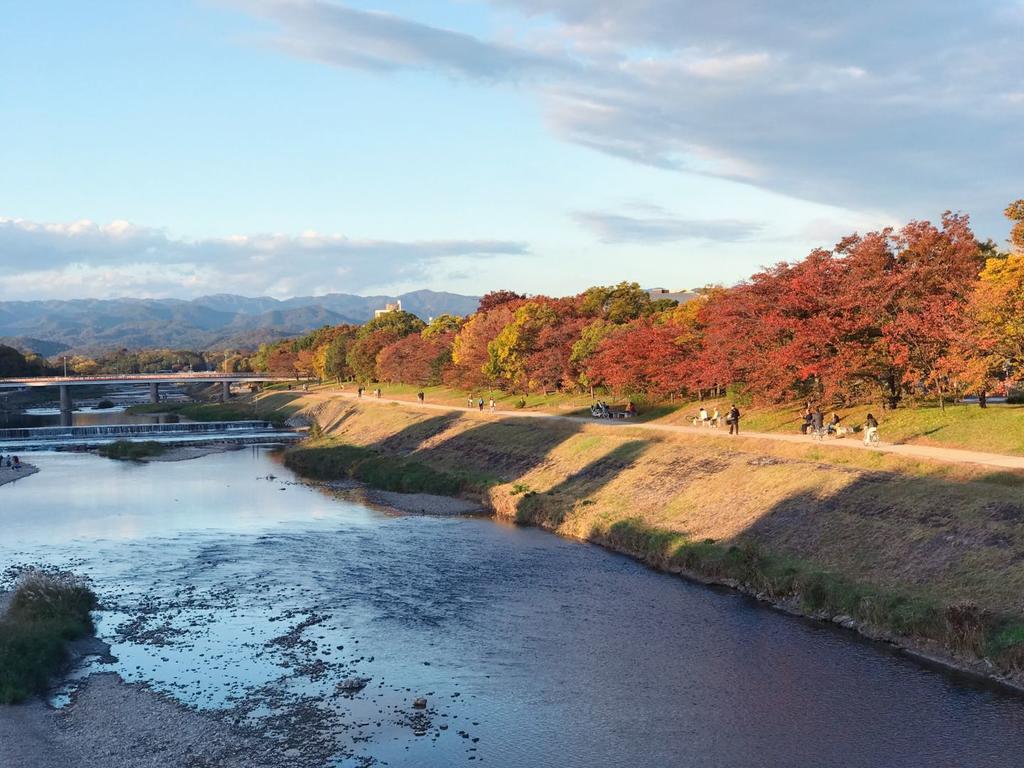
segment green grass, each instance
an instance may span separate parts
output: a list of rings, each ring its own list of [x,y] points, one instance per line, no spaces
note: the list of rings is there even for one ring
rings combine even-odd
[[[97,452],[102,456],[117,460],[137,461],[161,455],[167,450],[165,445],[155,441],[139,441],[119,440],[113,443],[99,447]]]
[[[66,658],[66,642],[86,635],[94,631],[90,613],[96,606],[96,597],[84,582],[69,574],[28,571],[19,578],[9,610],[0,620],[0,704],[13,704],[45,690],[54,674],[59,671]]]
[[[433,469],[422,463],[408,459],[381,455],[369,449],[356,446],[313,441],[291,449],[285,453],[285,465],[302,475],[316,479],[329,480],[350,477],[375,488],[406,493],[419,492],[453,496],[459,494],[467,485],[466,478]]]

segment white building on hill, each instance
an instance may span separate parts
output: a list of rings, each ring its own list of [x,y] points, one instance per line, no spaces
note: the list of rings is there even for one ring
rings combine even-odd
[[[382,315],[394,312],[402,312],[402,307],[400,299],[393,303],[387,303],[384,309],[377,309],[374,314],[375,318],[379,317]]]

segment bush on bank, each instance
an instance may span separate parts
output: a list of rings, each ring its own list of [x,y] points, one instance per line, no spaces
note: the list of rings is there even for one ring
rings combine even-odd
[[[349,477],[379,489],[409,493],[419,492],[443,495],[456,495],[465,489],[465,480],[451,474],[435,470],[422,463],[402,458],[381,455],[369,449],[350,445],[313,443],[289,450],[285,455],[285,465],[300,474],[314,479],[327,480]]]
[[[98,453],[102,456],[117,460],[137,461],[156,456],[162,455],[166,449],[165,445],[156,441],[139,441],[120,440],[98,448]]]
[[[30,570],[22,573],[16,583],[9,609],[0,619],[0,704],[13,704],[45,690],[51,678],[66,661],[66,642],[85,636],[93,631],[91,612],[97,605],[96,597],[85,581],[71,574]]]

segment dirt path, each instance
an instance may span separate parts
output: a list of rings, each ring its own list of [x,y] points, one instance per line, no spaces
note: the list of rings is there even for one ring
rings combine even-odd
[[[880,452],[914,458],[958,464],[970,464],[1002,469],[1024,469],[1024,457],[968,450],[917,445],[882,443],[876,446],[866,446],[860,438],[834,438],[818,441],[803,435],[744,431],[742,438],[822,447],[823,449],[842,448]],[[485,407],[482,417],[551,419],[581,423],[597,423],[605,426],[656,432],[698,435],[710,439],[728,440],[733,439],[725,428],[710,428],[614,420],[598,421],[592,418],[562,415],[535,411],[503,410],[492,412]],[[452,412],[478,413],[479,409],[432,403],[420,403],[405,399],[363,396],[362,400],[371,404],[396,403],[422,409]],[[308,393],[304,398],[326,400],[340,398],[359,400],[357,394],[344,392]]]

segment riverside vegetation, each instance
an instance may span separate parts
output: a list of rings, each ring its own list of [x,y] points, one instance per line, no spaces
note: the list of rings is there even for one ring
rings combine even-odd
[[[16,703],[44,690],[53,676],[65,662],[67,642],[90,634],[94,630],[90,612],[96,607],[96,597],[85,581],[69,573],[28,570],[18,575],[6,614],[0,611],[0,704]]]
[[[101,446],[97,449],[99,455],[116,460],[137,461],[161,455],[165,452],[167,446],[157,441],[141,441],[119,440],[107,445]]]
[[[310,398],[303,413],[318,423],[317,437],[288,451],[285,462],[297,472],[320,479],[352,477],[383,489],[465,495],[483,502],[499,517],[596,543],[633,556],[653,567],[735,587],[796,612],[830,620],[962,667],[1020,682],[1024,677],[1024,618],[1019,597],[1024,586],[1024,506],[1019,499],[1019,474],[928,462],[870,452],[764,442],[742,438],[729,442],[682,434],[655,435],[626,427],[448,412],[430,413],[412,407]]]

